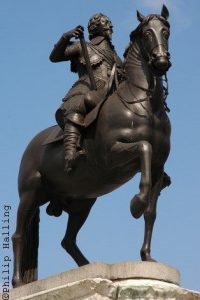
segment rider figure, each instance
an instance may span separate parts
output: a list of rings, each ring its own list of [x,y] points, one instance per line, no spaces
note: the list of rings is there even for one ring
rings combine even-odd
[[[64,131],[65,168],[66,172],[70,172],[73,167],[73,163],[78,155],[84,154],[80,147],[80,139],[84,126],[84,117],[92,108],[116,88],[118,80],[122,80],[122,63],[120,59],[117,55],[111,41],[113,30],[112,23],[108,17],[100,13],[93,15],[89,21],[88,26],[89,38],[90,42],[87,42],[87,50],[96,85],[97,90],[92,90],[90,79],[87,71],[86,60],[84,56],[80,41],[72,42],[70,38],[78,38],[82,35],[84,30],[82,26],[77,26],[75,29],[63,34],[62,36],[55,46],[50,55],[50,59],[52,62],[71,61],[71,71],[77,73],[78,73],[79,78],[72,87],[63,99],[63,103],[57,111],[56,114],[56,119],[59,125]],[[115,83],[109,82],[114,79]]]

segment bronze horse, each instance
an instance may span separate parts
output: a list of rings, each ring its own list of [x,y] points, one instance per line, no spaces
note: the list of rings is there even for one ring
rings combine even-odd
[[[164,171],[164,166],[170,151],[170,122],[166,112],[165,91],[162,77],[168,70],[170,66],[170,56],[168,50],[169,24],[167,20],[169,15],[167,8],[163,6],[161,15],[154,15],[143,16],[137,11],[137,17],[140,22],[138,27],[130,33],[130,43],[125,53],[125,67],[126,79],[120,84],[118,88],[102,105],[97,119],[85,130],[83,144],[87,154],[87,158],[79,157],[75,170],[68,174],[64,172],[64,153],[62,139],[45,145],[44,141],[55,130],[55,126],[46,129],[38,134],[29,144],[22,158],[19,174],[19,191],[20,201],[18,209],[16,230],[12,238],[14,253],[14,271],[12,283],[14,287],[19,286],[37,279],[37,266],[39,231],[39,207],[50,201],[47,211],[49,214],[58,216],[64,211],[69,214],[67,229],[61,245],[69,253],[79,266],[89,263],[76,244],[76,238],[79,231],[86,220],[93,205],[98,197],[112,191],[128,181],[137,173],[141,171],[141,178],[139,186],[139,193],[135,195],[131,201],[130,209],[133,216],[137,219],[144,214],[145,226],[145,233],[143,245],[141,249],[141,258],[145,261],[153,261],[150,254],[151,237],[156,216],[156,207],[157,199],[162,189],[170,184],[170,179]]]

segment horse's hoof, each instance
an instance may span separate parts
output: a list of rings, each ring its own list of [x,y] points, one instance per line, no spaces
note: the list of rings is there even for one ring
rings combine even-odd
[[[144,212],[146,208],[148,203],[147,204],[147,200],[144,200],[144,198],[140,196],[142,195],[137,194],[131,201],[130,206],[130,210],[133,217],[137,219],[141,217]]]
[[[157,263],[157,261],[150,256],[149,259],[148,257],[146,261],[150,262],[154,262]]]
[[[21,280],[17,279],[13,279],[12,281],[12,285],[14,289],[15,288],[25,285],[25,283]]]
[[[142,261],[151,262],[158,262],[149,255],[142,255],[141,253],[141,257]]]

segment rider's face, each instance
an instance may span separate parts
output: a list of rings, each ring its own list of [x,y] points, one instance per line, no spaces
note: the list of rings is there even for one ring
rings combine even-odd
[[[113,33],[112,29],[109,29],[104,31],[104,36],[110,40],[112,39],[112,33]]]
[[[101,17],[101,24],[100,22],[101,29],[103,36],[109,39],[110,40],[112,39],[113,27],[109,19],[103,17],[102,19]]]

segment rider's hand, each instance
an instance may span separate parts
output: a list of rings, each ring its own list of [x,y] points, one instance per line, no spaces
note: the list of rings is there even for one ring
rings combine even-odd
[[[63,37],[66,38],[73,38],[73,37],[77,39],[82,35],[83,35],[84,29],[84,27],[80,25],[79,25],[72,30],[68,32],[63,34]]]

